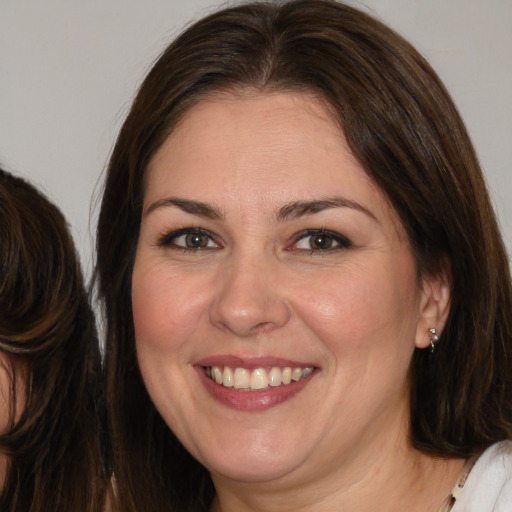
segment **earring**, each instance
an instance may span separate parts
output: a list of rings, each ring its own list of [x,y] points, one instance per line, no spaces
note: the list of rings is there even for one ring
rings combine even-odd
[[[431,353],[433,353],[435,349],[436,345],[439,340],[437,333],[435,328],[431,328],[429,329],[428,330],[428,335],[431,348]]]

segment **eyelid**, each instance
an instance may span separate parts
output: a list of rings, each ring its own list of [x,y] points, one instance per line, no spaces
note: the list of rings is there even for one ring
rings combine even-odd
[[[216,249],[223,246],[216,235],[210,231],[200,227],[189,226],[187,227],[165,231],[158,237],[155,245],[159,247],[165,247],[187,251],[196,251],[208,249]],[[345,249],[352,246],[352,242],[345,236],[338,232],[323,228],[317,228],[313,229],[307,229],[299,232],[293,235],[291,242],[286,249],[292,251],[304,251],[314,253],[325,253]],[[324,249],[320,248],[316,249],[301,249],[296,247],[299,242],[303,239],[317,235],[325,235],[331,238],[336,246]],[[208,237],[215,246],[215,247],[208,246],[204,247],[188,247],[172,243],[178,238],[190,234],[199,234]]]
[[[190,247],[190,248],[184,246],[173,244],[173,240],[185,235],[197,233],[209,237],[216,246],[215,248],[220,247],[220,243],[215,235],[211,232],[203,228],[190,226],[183,228],[175,229],[168,231],[164,231],[158,238],[156,244],[159,247],[167,247],[184,250],[194,251],[208,249],[214,249],[213,247],[195,248]]]
[[[325,253],[348,248],[352,246],[352,242],[345,236],[335,231],[323,228],[317,228],[311,229],[304,230],[294,235],[292,241],[293,243],[289,250],[304,251],[312,253]],[[299,249],[296,247],[297,243],[304,239],[316,235],[326,235],[332,238],[332,239],[337,245],[333,247],[325,249]]]

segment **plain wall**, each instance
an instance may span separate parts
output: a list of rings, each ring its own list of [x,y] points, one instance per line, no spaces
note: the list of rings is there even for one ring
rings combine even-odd
[[[70,223],[86,269],[90,272],[93,255],[94,226],[102,174],[118,131],[139,83],[155,59],[173,37],[190,21],[210,12],[221,4],[207,0],[144,0],[0,0],[0,164],[8,170],[18,172],[41,187],[63,210]],[[510,252],[512,238],[512,0],[367,0],[349,2],[374,14],[408,38],[430,61],[450,90],[467,124],[482,163]]]

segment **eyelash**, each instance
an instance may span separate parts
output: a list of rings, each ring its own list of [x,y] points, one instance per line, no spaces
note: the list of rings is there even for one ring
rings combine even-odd
[[[339,233],[324,229],[309,229],[296,234],[293,238],[293,244],[286,250],[293,251],[306,251],[311,254],[333,252],[339,250],[346,249],[352,246],[351,241],[347,238]],[[202,228],[194,227],[186,227],[163,234],[158,238],[157,245],[160,247],[168,247],[186,252],[216,249],[221,247],[214,234],[209,231]],[[175,241],[181,237],[194,236],[207,237],[206,245],[193,247],[177,244]],[[303,240],[317,236],[325,239],[330,246],[325,248],[319,247],[315,248],[311,245],[313,240],[310,240],[308,249],[304,248],[297,248],[297,244]],[[210,246],[210,241],[216,246]],[[318,243],[322,240],[317,240],[317,245]]]
[[[186,251],[198,251],[208,249],[217,248],[219,247],[219,243],[215,241],[215,236],[210,232],[202,228],[188,227],[162,234],[158,239],[157,244],[160,247],[170,247],[174,249]],[[202,237],[208,237],[207,245],[212,241],[217,247],[205,246],[191,247],[176,244],[176,240],[181,237],[185,237],[188,235],[198,235]]]
[[[297,234],[294,238],[294,245],[289,249],[293,251],[300,250],[305,250],[312,254],[315,253],[322,253],[331,252],[344,249],[351,247],[352,243],[349,239],[339,233],[324,229],[309,229]],[[326,248],[315,248],[311,246],[312,240],[314,236],[319,237],[326,237],[330,242],[331,246]],[[297,249],[296,247],[298,242],[308,238],[310,238],[310,249]],[[331,245],[336,244],[334,247]]]

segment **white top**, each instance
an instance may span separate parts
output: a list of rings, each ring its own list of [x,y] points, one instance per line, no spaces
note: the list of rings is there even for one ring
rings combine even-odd
[[[512,441],[502,441],[491,446],[486,450],[474,461],[468,461],[459,478],[446,504],[442,506],[439,512],[449,511],[454,512],[512,512]]]

